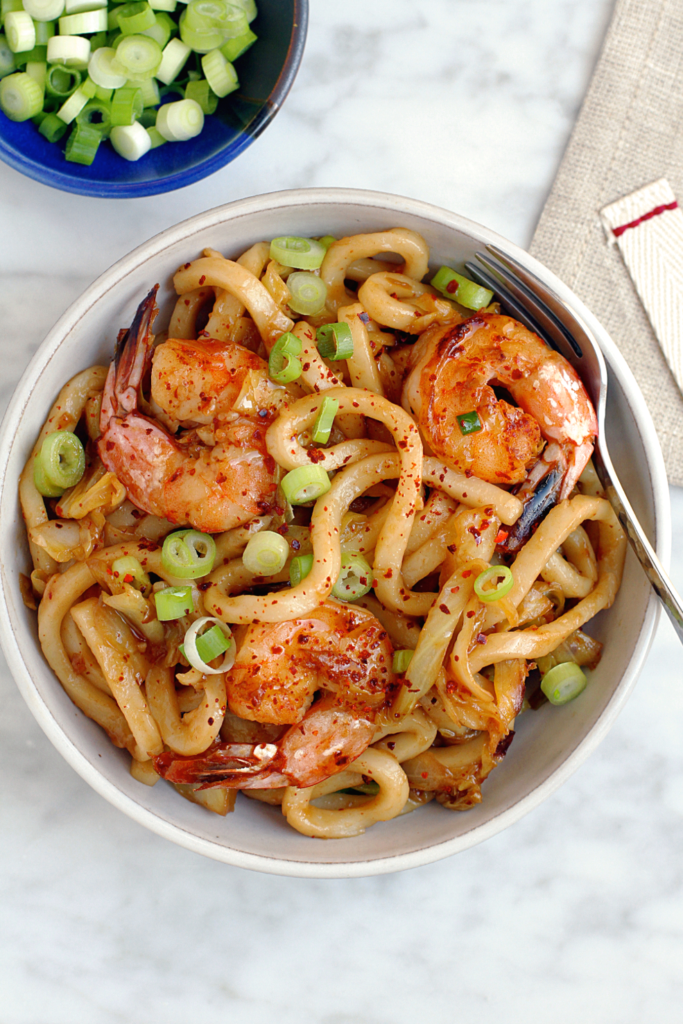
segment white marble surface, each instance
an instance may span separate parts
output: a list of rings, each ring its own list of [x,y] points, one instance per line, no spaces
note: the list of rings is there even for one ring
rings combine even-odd
[[[182,1024],[199,1019],[236,1024],[398,1024],[455,1019],[490,1024],[550,1019],[557,1023],[632,1024],[679,1021],[683,948],[683,794],[681,652],[667,621],[662,623],[636,692],[602,747],[564,787],[534,813],[488,843],[444,862],[399,875],[346,881],[313,882],[253,874],[202,859],[141,829],[92,792],[55,752],[29,715],[5,668],[0,675],[1,866],[0,1015],[1,1024]],[[0,351],[3,406],[28,359],[53,321],[96,275],[146,237],[198,211],[252,193],[305,185],[345,185],[388,190],[432,201],[477,219],[522,244],[528,243],[586,86],[613,5],[610,0],[358,0],[312,0],[310,33],[304,63],[289,100],[272,126],[236,163],[204,182],[168,196],[135,201],[90,200],[49,190],[0,165]],[[683,491],[674,491],[674,579],[683,587]]]

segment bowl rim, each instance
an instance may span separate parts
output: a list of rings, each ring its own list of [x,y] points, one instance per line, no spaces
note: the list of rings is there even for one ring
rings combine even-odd
[[[307,34],[309,0],[293,0],[293,24],[286,59],[271,93],[249,126],[218,152],[193,166],[158,179],[140,182],[92,181],[72,176],[66,171],[52,169],[11,146],[0,135],[0,159],[15,170],[47,186],[70,193],[98,198],[135,198],[161,194],[191,185],[211,175],[236,158],[265,130],[282,106],[294,82],[302,60]]]
[[[10,453],[24,408],[30,400],[36,383],[69,333],[105,293],[177,241],[191,242],[192,236],[210,227],[260,213],[294,207],[329,204],[357,206],[397,216],[408,214],[466,233],[503,249],[537,275],[591,326],[636,415],[652,485],[657,554],[667,566],[671,549],[671,512],[666,472],[654,425],[637,383],[616,345],[592,314],[565,284],[525,251],[498,234],[466,218],[423,201],[375,191],[340,188],[309,188],[270,193],[238,200],[194,216],[159,233],[113,264],[70,306],[48,334],[30,362],[16,388],[0,429],[5,440],[0,453],[0,492],[4,487]],[[295,861],[230,849],[199,837],[143,807],[98,772],[60,728],[28,672],[10,619],[7,595],[11,584],[3,564],[0,568],[0,638],[13,677],[36,720],[58,751],[89,785],[125,814],[159,835],[197,853],[231,865],[278,875],[315,878],[360,877],[408,869],[440,860],[494,836],[538,806],[572,775],[604,738],[629,697],[651,645],[659,615],[659,603],[652,593],[646,608],[634,654],[625,673],[600,717],[560,764],[546,779],[513,805],[463,834],[413,851],[370,860],[350,860],[324,864],[303,860]]]

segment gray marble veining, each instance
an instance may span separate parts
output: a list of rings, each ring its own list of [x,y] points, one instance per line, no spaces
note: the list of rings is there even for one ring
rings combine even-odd
[[[5,668],[0,674],[1,861],[0,1020],[3,1024],[183,1024],[196,1019],[246,1024],[405,1024],[418,1020],[519,1024],[549,1018],[560,1024],[636,1024],[653,1019],[669,1024],[679,1021],[683,948],[683,794],[681,654],[670,626],[662,622],[636,692],[598,752],[541,808],[493,840],[445,862],[395,876],[321,882],[261,876],[204,860],[145,831],[93,793],[56,753],[32,719]],[[449,207],[527,244],[584,93],[612,7],[612,0],[344,0],[311,0],[311,30],[303,66],[284,109],[265,134],[235,163],[204,182],[166,196],[134,201],[89,200],[50,190],[0,165],[0,357],[0,401],[5,405],[24,366],[52,323],[95,276],[146,237],[196,212],[249,194],[305,185],[342,185],[398,192]],[[672,574],[683,585],[683,491],[673,491],[675,535]]]

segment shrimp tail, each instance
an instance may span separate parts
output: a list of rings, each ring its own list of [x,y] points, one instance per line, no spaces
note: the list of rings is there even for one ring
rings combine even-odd
[[[524,502],[522,512],[518,520],[510,529],[507,537],[499,547],[502,551],[512,554],[517,553],[527,542],[539,523],[558,501],[563,482],[564,474],[563,468],[559,465],[551,467],[535,489]]]
[[[99,430],[104,434],[112,418],[137,410],[139,389],[150,362],[153,338],[151,327],[158,310],[156,299],[159,286],[157,283],[139,305],[130,327],[119,331],[114,359],[111,364],[104,388]]]
[[[171,783],[192,784],[201,783],[199,789],[222,788],[242,789],[255,788],[275,788],[290,785],[290,780],[278,771],[274,763],[279,749],[273,744],[253,744],[219,743],[199,756],[182,756],[169,751],[154,757],[154,766],[159,775]]]

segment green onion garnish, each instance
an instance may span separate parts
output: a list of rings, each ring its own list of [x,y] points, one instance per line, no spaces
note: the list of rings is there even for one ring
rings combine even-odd
[[[257,533],[249,541],[242,555],[243,564],[248,571],[258,576],[271,576],[277,574],[284,568],[289,552],[289,544],[283,536],[273,531],[264,530]]]
[[[157,617],[161,621],[172,621],[181,618],[194,610],[194,605],[191,586],[177,586],[175,587],[168,587],[158,591],[154,595]]]
[[[247,31],[234,38],[228,39],[226,43],[220,48],[222,53],[228,62],[233,62],[250,48],[258,37],[248,28]]]
[[[558,664],[549,670],[543,677],[541,683],[541,690],[553,705],[563,705],[574,699],[586,688],[588,680],[585,674],[578,665],[572,662]]]
[[[316,500],[327,492],[332,485],[328,474],[321,466],[314,465],[298,467],[287,473],[280,483],[286,499],[293,505],[301,505],[313,500]]]
[[[324,246],[326,252],[330,247],[333,244],[337,241],[337,237],[330,235],[325,235],[319,239],[320,244]]]
[[[456,418],[460,428],[461,434],[464,436],[470,434],[479,432],[484,428],[476,410],[474,410],[457,416]]]
[[[317,269],[321,266],[326,250],[324,246],[316,240],[297,236],[281,236],[272,241],[270,247],[270,258],[283,265],[297,269],[311,271]]]
[[[131,35],[143,32],[155,24],[155,15],[149,4],[145,2],[131,2],[118,7],[114,11],[120,32],[124,35]]]
[[[185,141],[200,134],[204,124],[204,115],[199,104],[191,99],[184,99],[162,105],[158,112],[156,126],[161,135],[168,141]]]
[[[59,497],[64,493],[64,489],[55,485],[49,481],[45,472],[42,464],[37,457],[34,461],[34,466],[33,475],[34,483],[39,493],[44,497]]]
[[[111,567],[112,575],[121,582],[133,585],[146,597],[151,591],[151,583],[149,575],[146,573],[138,559],[133,556],[127,555],[115,560]]]
[[[32,50],[36,44],[34,23],[30,15],[24,9],[8,11],[4,14],[4,26],[6,39],[11,50],[15,53]]]
[[[90,99],[76,117],[77,124],[85,124],[99,131],[103,139],[108,136],[112,126],[111,121],[110,105],[103,101],[96,99]]]
[[[351,330],[348,322],[326,324],[318,328],[316,334],[318,351],[323,358],[334,360],[347,359],[353,355],[354,345]]]
[[[292,332],[286,332],[278,339],[270,353],[268,363],[268,372],[271,379],[277,383],[288,383],[297,379],[301,376],[302,368],[300,360],[296,357],[301,353],[302,345],[301,341]]]
[[[290,582],[292,586],[298,586],[301,582],[310,572],[312,568],[314,559],[312,553],[296,556],[290,562]]]
[[[116,51],[113,47],[103,46],[92,53],[88,65],[88,75],[101,88],[119,89],[126,85],[127,78],[126,73],[117,71],[112,65],[116,57]]]
[[[192,530],[182,530],[170,534],[165,538],[162,549],[162,565],[167,572],[179,578],[192,579],[208,575],[212,570],[216,554],[216,545],[211,535]]]
[[[512,589],[514,582],[512,570],[508,567],[503,565],[491,566],[476,577],[474,584],[474,591],[478,598],[485,602],[493,602],[505,597]],[[487,585],[497,580],[501,581],[487,590]]]
[[[223,98],[238,88],[239,84],[238,76],[233,66],[220,49],[215,49],[205,54],[201,60],[202,70],[211,88],[219,97]]]
[[[112,126],[128,126],[133,124],[143,111],[144,107],[141,90],[137,87],[126,86],[115,89],[110,107],[110,122]]]
[[[216,674],[227,671],[234,663],[236,652],[236,646],[230,628],[219,619],[209,616],[205,616],[196,620],[187,630],[182,646],[182,652],[191,666],[203,674]],[[208,663],[225,651],[226,655],[221,665],[217,668],[211,668]],[[210,623],[214,623],[212,627],[203,633],[199,632]]]
[[[415,651],[408,649],[395,650],[393,657],[392,666],[393,671],[397,674],[403,674],[407,671]]]
[[[58,117],[56,113],[48,113],[42,120],[39,127],[40,132],[49,142],[53,143],[58,141],[63,137],[67,130],[67,126],[62,119]]]
[[[288,304],[293,311],[304,316],[315,316],[324,309],[327,295],[327,288],[324,281],[313,273],[302,271],[291,274],[287,280],[287,286],[291,294],[291,297]]]
[[[431,280],[431,285],[447,297],[455,300],[461,305],[467,308],[477,310],[489,305],[493,298],[493,292],[478,285],[446,266],[442,266]]]
[[[102,133],[97,128],[84,124],[76,124],[68,138],[65,150],[65,156],[66,160],[88,166],[92,164],[103,137]]]
[[[354,601],[364,596],[373,588],[373,570],[365,558],[355,553],[342,553],[340,573],[336,582],[332,589],[332,595],[340,600],[349,601]]]
[[[116,126],[111,129],[110,140],[115,151],[125,159],[131,161],[137,161],[152,148],[152,140],[147,129],[137,121],[130,125],[122,126]]]
[[[212,89],[206,79],[199,79],[201,80],[188,82],[185,91],[185,97],[198,103],[206,116],[214,113],[218,104],[218,97]]]
[[[12,73],[16,70],[15,59],[14,55],[10,48],[4,35],[0,35],[0,79]]]
[[[48,68],[46,79],[45,88],[47,94],[55,96],[61,99],[66,99],[80,86],[82,78],[81,72],[77,69],[69,68],[59,64],[54,64]]]
[[[56,431],[46,437],[35,460],[35,464],[39,466],[49,487],[63,491],[76,485],[82,477],[85,470],[85,454],[82,443],[74,433],[69,431]]]
[[[35,80],[25,72],[18,72],[7,76],[0,80],[0,108],[10,120],[18,122],[27,120],[33,117],[41,110],[43,103],[43,92]]]
[[[24,0],[23,4],[23,8],[31,17],[35,23],[48,23],[57,20],[64,12],[65,4],[65,0]]]
[[[324,397],[318,412],[312,432],[312,439],[315,444],[324,444],[328,442],[335,417],[339,408],[339,400],[328,397]]]

